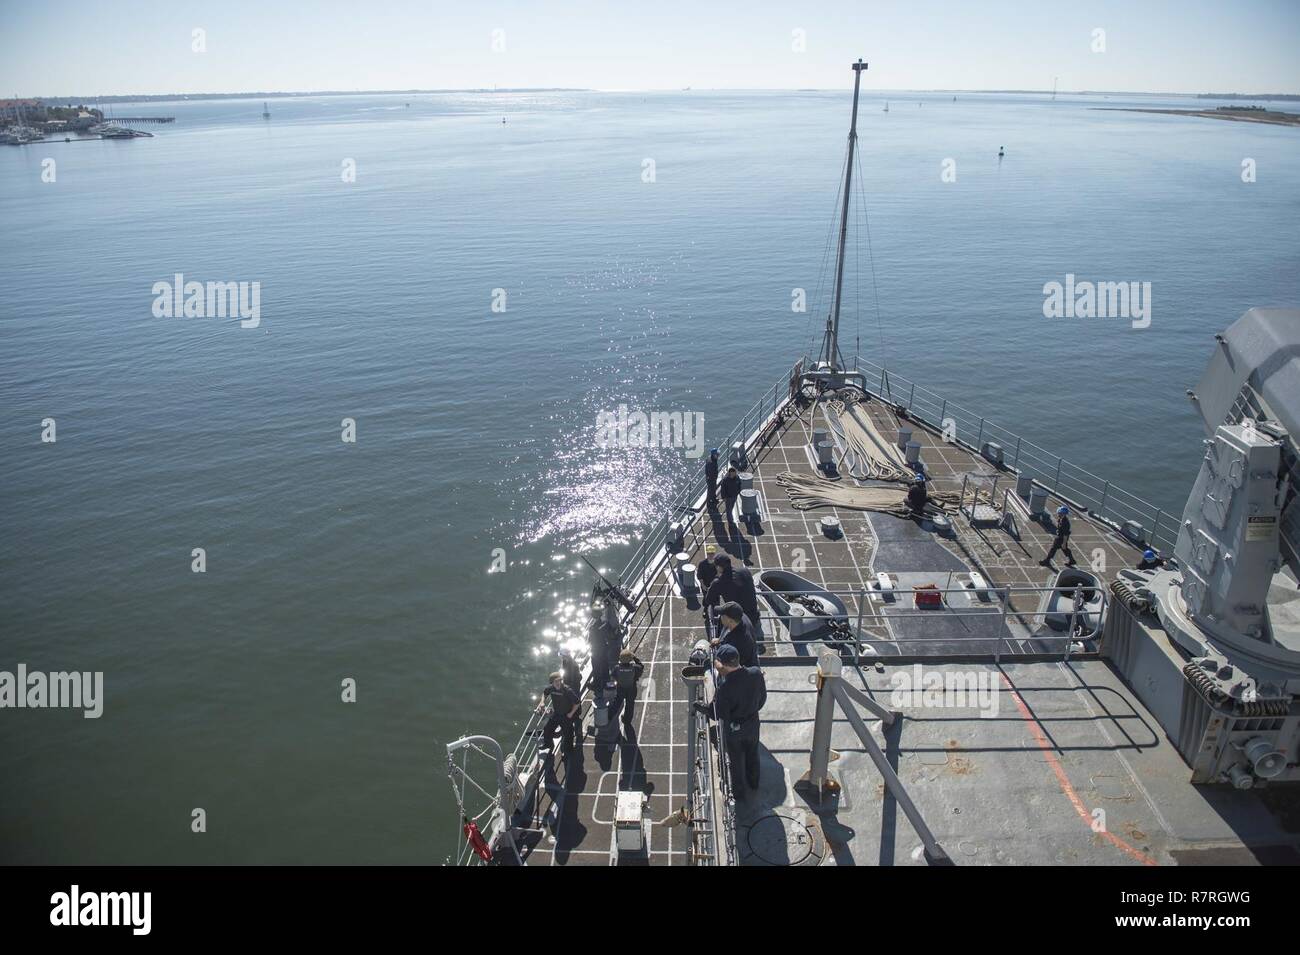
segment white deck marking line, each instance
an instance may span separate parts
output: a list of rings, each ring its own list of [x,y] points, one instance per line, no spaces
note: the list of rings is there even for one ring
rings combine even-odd
[[[801,540],[806,543],[811,551],[818,575],[822,578],[821,583],[822,589],[827,589],[825,575],[821,566],[820,556],[817,551],[817,546],[811,530],[808,524],[808,516],[807,512],[800,511],[798,516],[804,526],[804,534]],[[789,458],[785,444],[780,444],[787,469],[790,469]],[[787,624],[786,629],[788,641],[791,647],[795,648],[795,643]],[[797,417],[805,434],[811,437],[811,433],[808,429],[804,428],[802,414]]]
[[[674,709],[670,704],[669,711],[669,743],[675,743],[675,732]],[[672,777],[674,760],[674,747],[670,746],[668,755],[669,761],[668,770],[670,781]],[[672,610],[670,606],[669,611],[670,654],[671,654],[672,632]],[[670,865],[672,857],[672,838],[670,833],[668,838]],[[670,671],[669,676],[670,681],[669,692],[671,697],[673,687],[671,681],[673,675]],[[655,826],[651,825],[650,830],[651,836],[653,836]],[[647,842],[647,851],[651,850],[652,846]],[[671,812],[671,797],[669,806]]]
[[[614,818],[604,819],[596,817],[596,811],[601,799],[616,799],[618,794],[617,779],[621,774],[621,770],[609,770],[603,772],[597,781],[597,789],[593,792],[584,792],[576,794],[580,798],[590,798],[594,800],[591,815],[592,821],[600,825],[614,826],[615,822]],[[603,788],[605,779],[611,776],[617,777],[614,792],[605,792]],[[657,793],[651,794],[651,798],[658,796],[671,800],[675,797],[671,790],[671,779],[670,782],[670,791],[666,793]],[[645,772],[646,777],[655,776],[670,776],[675,774],[660,772]],[[600,850],[590,850],[596,852]]]
[[[611,794],[607,792],[585,792],[580,795],[587,797],[594,797],[599,795],[603,798],[608,798]],[[648,777],[668,776],[671,774],[666,771],[651,771],[644,774]],[[616,774],[614,770],[603,771],[602,776],[607,776]],[[670,775],[685,775],[684,771],[675,771]],[[664,796],[668,794],[657,792],[651,795],[660,796]]]
[[[588,796],[594,799],[591,812],[592,822],[602,825],[614,826],[614,819],[604,820],[596,817],[596,811],[602,796],[617,798],[618,792],[617,777],[621,775],[621,757],[620,759],[620,770],[604,771],[598,779],[596,791],[589,793],[583,793],[579,796]],[[602,793],[604,781],[610,774],[616,777],[615,791],[611,794]],[[610,849],[608,851],[611,858],[616,858],[615,839],[616,833],[612,832]]]
[[[671,606],[675,596],[667,591],[667,584],[664,582],[665,591],[659,619],[656,626],[655,641],[651,654],[650,664],[646,678],[649,689],[650,698],[643,701],[637,733],[637,760],[640,756],[641,738],[644,732],[644,726],[649,703],[656,702],[653,698],[654,675],[658,660],[660,640],[666,620],[669,630],[669,647],[671,656]],[[616,838],[616,830],[611,826],[611,840],[610,857],[612,861],[617,859],[614,842]],[[671,768],[672,741],[670,728],[669,744],[670,772]],[[647,855],[652,855],[654,851],[652,845],[648,842],[646,847]],[[621,771],[622,748],[619,747],[619,765]],[[593,803],[593,819],[596,805]],[[646,769],[647,779],[650,772]],[[635,763],[632,770],[635,775]],[[601,784],[598,782],[597,793]],[[653,836],[653,826],[650,832]],[[669,691],[671,695],[671,685]]]
[[[683,699],[662,699],[660,698],[648,700],[643,700],[638,698],[636,706],[640,707],[642,703],[653,704],[677,704],[684,705],[690,701]]]
[[[806,540],[812,552],[817,573],[821,578],[821,585],[822,589],[828,589],[825,572],[822,567],[820,556],[817,550],[817,542],[809,525],[809,519],[808,512],[799,512],[803,522]],[[813,426],[811,418],[812,410],[810,409],[809,429]],[[791,643],[793,647],[794,642],[792,637]],[[800,419],[802,426],[802,415]],[[805,430],[808,434],[812,432]]]
[[[765,541],[769,539],[785,543],[796,543],[804,539],[797,530],[787,533],[782,530],[780,525],[787,525],[794,524],[797,520],[811,516],[817,516],[810,511],[794,509],[790,511],[775,510],[769,509],[768,514],[771,520],[779,520],[770,531],[761,536]],[[862,514],[870,513],[847,508],[850,521],[855,521],[860,524],[864,523],[862,519]],[[812,509],[819,512],[829,510],[825,507],[820,507]],[[852,565],[838,565],[846,568]]]
[[[816,566],[817,572],[821,578],[821,585],[822,589],[828,589],[826,576],[817,547],[818,541],[814,534],[814,530],[809,524],[809,515],[806,511],[801,513],[804,525],[805,537],[812,551]],[[814,425],[812,418],[812,409],[810,409],[808,426],[810,430]],[[817,524],[820,525],[820,519],[818,518]]]
[[[663,621],[662,615],[656,623],[655,640],[655,646],[652,652],[651,668],[654,664],[654,654],[657,653],[659,637]],[[642,597],[642,602],[641,606],[646,608],[648,614],[649,602],[653,596],[651,587],[647,587]],[[608,744],[600,742],[593,736],[593,757],[598,746],[619,746],[617,743]],[[611,832],[611,844],[608,854],[613,858],[613,845],[614,833]],[[621,773],[622,748],[618,747],[619,771]],[[558,843],[560,830],[558,825],[553,839]],[[635,613],[629,617],[629,628],[635,617]],[[587,794],[583,791],[575,794],[580,797]],[[642,726],[644,722],[645,710],[642,714]],[[552,863],[554,866],[554,852],[552,852]],[[567,781],[567,764],[566,766],[566,783]],[[594,708],[594,692],[593,695],[593,710]],[[598,790],[600,784],[598,779]]]
[[[847,523],[836,506],[830,509],[841,524],[845,547],[850,557],[859,585],[855,600],[864,611],[869,607],[872,617],[879,621],[884,628],[887,642],[896,642],[896,637],[886,617],[876,613],[876,608],[866,599],[862,592],[867,589],[867,581],[862,572],[862,568],[855,555]],[[855,511],[853,517],[866,525],[865,532],[870,542],[875,541],[870,549],[871,561],[869,569],[874,567],[875,556],[879,548],[879,536],[875,533],[875,529],[866,515]],[[830,591],[826,578],[826,570],[848,570],[846,565],[827,565],[822,563],[818,553],[817,558],[819,571],[823,579],[823,587]],[[838,435],[823,405],[822,411],[831,434]],[[852,480],[851,470],[846,472]],[[812,541],[811,530],[808,537]]]
[[[674,591],[670,591],[666,582],[661,582],[664,592],[660,618],[656,625],[655,642],[652,650],[647,682],[649,686],[653,687],[655,668],[660,661],[659,656],[660,639],[666,627],[669,634],[667,665],[671,667],[673,654],[672,633],[676,626],[686,629],[691,629],[683,625],[673,625],[672,620],[672,606],[675,599],[685,599]],[[643,704],[637,738],[637,749],[652,746],[669,748],[669,768],[668,773],[644,771],[647,778],[651,775],[667,775],[669,779],[669,790],[667,794],[670,803],[677,796],[671,783],[674,773],[672,769],[673,749],[676,745],[672,740],[673,731],[672,722],[673,717],[671,705],[675,700],[656,700],[653,695],[645,700],[638,700],[638,703],[666,702],[670,704],[670,714],[669,742],[662,744],[641,743],[648,708]],[[647,844],[647,851],[649,855],[661,854],[672,855],[672,850],[654,850],[651,844]],[[620,773],[621,767],[622,750],[620,746],[619,755]],[[610,857],[616,859],[611,842]],[[595,808],[593,804],[593,821],[599,821],[594,818]],[[598,780],[597,796],[601,784]],[[672,689],[671,684],[668,690],[671,696]],[[648,594],[647,599],[654,595]],[[616,835],[612,832],[611,839]],[[653,688],[649,692],[653,694]],[[653,838],[653,826],[651,832]]]
[[[569,855],[592,855],[605,856],[607,853],[602,850],[592,850],[588,849],[584,850],[576,849],[568,852]],[[655,856],[671,856],[673,853],[669,850],[654,850],[651,854]],[[550,850],[544,850],[549,852]]]
[[[764,528],[764,538],[766,538],[768,528],[772,523],[772,512],[766,500],[766,492],[762,490],[763,476],[759,469],[759,454],[756,450],[750,463],[750,473],[754,475],[755,485],[759,490],[762,501],[762,510],[760,518]],[[760,540],[751,531],[752,545],[752,555],[758,568],[758,573],[761,574],[765,568],[761,553]],[[783,433],[778,422],[774,432],[778,448]],[[762,628],[765,619],[762,608],[765,601],[759,603],[759,623]],[[767,519],[762,519],[765,511]],[[770,445],[767,453],[770,455]],[[778,550],[777,554],[778,560],[780,555]]]

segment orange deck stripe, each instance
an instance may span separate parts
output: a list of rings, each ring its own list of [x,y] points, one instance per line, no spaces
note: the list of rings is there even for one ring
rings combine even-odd
[[[1004,673],[999,673],[1000,677],[1010,693],[1022,718],[1027,724],[1038,746],[1046,756],[1062,791],[1070,801],[1083,822],[1091,829],[1093,819],[1074,789],[1044,732]],[[1158,865],[1153,859],[1107,829],[1100,833],[1114,845],[1145,865],[1153,866]]]

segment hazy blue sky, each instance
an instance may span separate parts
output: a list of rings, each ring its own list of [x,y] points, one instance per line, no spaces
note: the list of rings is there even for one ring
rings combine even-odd
[[[1062,89],[1171,91],[1300,92],[1300,0],[1121,0],[1025,0],[950,0],[750,2],[594,0],[567,3],[409,0],[319,0],[315,2],[144,0],[3,0],[0,33],[0,96],[285,90],[556,86],[618,89],[843,87],[849,80],[847,64],[861,55],[872,65],[863,83],[871,88],[1049,88],[1057,75]],[[206,30],[206,53],[192,51],[194,28]],[[1106,52],[1092,52],[1095,28],[1105,29]],[[806,52],[792,50],[795,29],[806,31]],[[492,50],[493,30],[504,30],[505,51]]]

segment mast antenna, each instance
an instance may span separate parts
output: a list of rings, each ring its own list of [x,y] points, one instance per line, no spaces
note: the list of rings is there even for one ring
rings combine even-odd
[[[861,74],[869,65],[860,59],[852,65],[855,75],[851,125],[848,138],[848,153],[845,178],[832,311],[827,320],[822,359],[827,362],[832,373],[840,370],[838,364],[839,352],[838,341],[846,247],[847,222],[849,213],[852,175],[856,140],[856,124]]]

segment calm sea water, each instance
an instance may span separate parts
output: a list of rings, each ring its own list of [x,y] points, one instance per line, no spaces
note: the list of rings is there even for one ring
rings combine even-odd
[[[270,101],[203,101],[114,106],[117,115],[176,115],[152,140],[58,143],[0,149],[0,447],[5,467],[0,544],[0,669],[105,671],[103,718],[56,710],[0,710],[0,857],[11,862],[440,862],[457,836],[442,744],[467,730],[511,739],[590,585],[576,554],[621,568],[630,537],[657,517],[686,462],[681,451],[597,452],[591,448],[596,412],[617,407],[705,412],[707,434],[717,439],[807,345],[827,302],[792,314],[791,289],[818,289],[843,158],[847,94],[685,92],[325,97]],[[1199,457],[1197,420],[1186,402],[1218,331],[1252,305],[1300,302],[1300,130],[1097,110],[1096,105],[1192,105],[1185,101],[893,94],[863,98],[860,145],[871,232],[851,242],[844,342],[1163,506],[1180,510]],[[1152,326],[1138,331],[1121,320],[1045,320],[1041,286],[1070,272],[1084,279],[1153,282]],[[181,272],[189,279],[261,282],[261,326],[245,330],[229,319],[154,318],[152,285]],[[489,575],[494,547],[508,552],[509,570]],[[57,443],[40,442],[42,418],[57,420]],[[356,419],[357,443],[340,441],[341,419]],[[190,572],[194,547],[207,550],[207,573]],[[207,811],[208,832],[191,833],[193,808]],[[956,159],[957,183],[940,181],[943,159]],[[356,680],[357,703],[340,702],[343,679]],[[1258,182],[1240,181],[1245,157],[1256,160]],[[506,312],[491,311],[494,289],[506,290]],[[56,160],[56,182],[41,181],[45,158]]]

